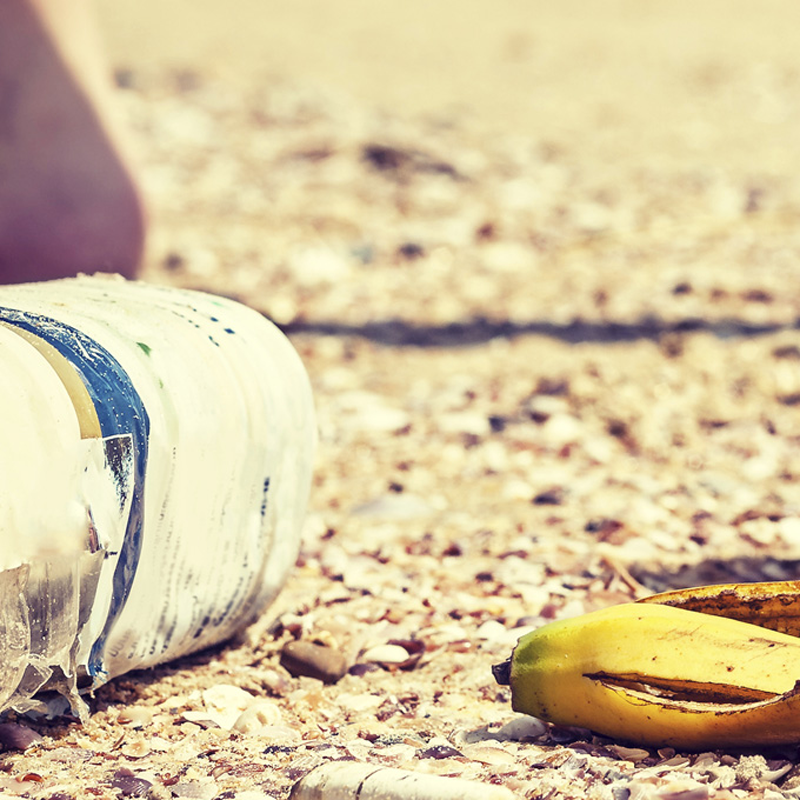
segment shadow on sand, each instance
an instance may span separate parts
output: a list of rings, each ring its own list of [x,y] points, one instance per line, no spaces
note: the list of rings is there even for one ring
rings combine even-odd
[[[309,334],[314,335],[362,338],[382,345],[426,348],[463,347],[483,344],[495,339],[513,339],[525,336],[543,336],[571,344],[588,343],[618,343],[642,340],[660,341],[666,337],[694,333],[708,333],[719,338],[749,338],[800,328],[800,319],[791,325],[777,324],[754,324],[735,319],[709,321],[698,318],[690,318],[671,323],[651,316],[632,323],[577,321],[564,325],[543,321],[517,322],[474,317],[467,320],[440,326],[419,324],[399,319],[391,319],[358,325],[350,325],[333,321],[295,321],[281,327],[287,335]]]
[[[727,583],[750,583],[758,581],[773,581],[800,580],[800,559],[782,559],[774,557],[751,557],[741,556],[729,559],[707,559],[694,564],[686,564],[674,568],[630,567],[629,569],[633,577],[654,593],[671,590]]]

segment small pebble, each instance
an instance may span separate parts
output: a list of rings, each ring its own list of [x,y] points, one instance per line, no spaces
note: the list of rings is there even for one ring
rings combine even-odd
[[[202,691],[202,696],[205,703],[208,708],[218,711],[226,711],[232,708],[236,708],[243,709],[253,702],[254,696],[238,686],[230,684],[218,684]]]
[[[487,743],[480,743],[464,748],[463,755],[470,760],[491,766],[502,766],[516,763],[516,759],[514,755],[498,746],[493,746]]]
[[[237,686],[229,684],[218,684],[202,692],[202,697],[206,708],[202,711],[187,711],[183,713],[182,717],[192,723],[196,723],[209,728],[208,721],[214,725],[229,731],[244,710],[254,703],[256,698],[251,694]]]
[[[291,743],[295,742],[300,738],[300,734],[297,729],[286,725],[266,725],[252,733],[260,738],[269,740],[272,743],[280,742],[287,746]]]
[[[613,752],[623,760],[635,763],[649,757],[650,753],[647,749],[627,747],[620,745],[611,745],[608,749]]]
[[[4,749],[11,750],[23,750],[32,745],[42,741],[43,737],[33,730],[20,724],[7,722],[8,723],[0,723],[0,744]]]
[[[327,647],[303,640],[288,642],[282,649],[280,661],[281,665],[294,677],[304,676],[318,679],[327,684],[334,684],[346,674],[349,664],[343,653],[335,648]]]
[[[475,634],[477,638],[491,641],[502,642],[506,640],[508,635],[508,631],[503,624],[495,620],[488,620],[479,626]]]
[[[435,760],[463,757],[463,754],[458,750],[448,745],[436,745],[417,752],[416,757],[420,759],[437,759]]]
[[[531,502],[535,505],[562,505],[564,497],[563,491],[557,487],[543,491],[534,496]]]
[[[548,726],[543,722],[535,717],[527,716],[520,716],[503,725],[495,734],[495,738],[500,741],[519,741],[525,739],[533,739],[538,738],[546,733]],[[646,755],[648,751],[643,751]]]
[[[487,724],[476,729],[470,730],[460,730],[455,733],[453,739],[454,743],[458,746],[473,744],[479,742],[484,742],[488,740],[497,740],[498,733],[498,729],[493,729]]]
[[[261,685],[270,693],[279,697],[288,693],[292,688],[292,684],[282,673],[277,670],[265,670],[259,677]]]
[[[357,423],[359,430],[375,433],[391,433],[402,429],[410,424],[410,417],[404,410],[376,404],[368,406],[364,409],[364,413],[358,416]]]
[[[142,778],[136,777],[132,771],[126,768],[120,768],[114,775],[111,782],[112,788],[118,789],[123,796],[128,797],[144,797],[149,791],[153,784],[149,781]]]
[[[457,778],[431,775],[361,763],[334,761],[315,768],[293,786],[291,800],[316,800],[329,797],[341,800],[401,800],[413,798],[420,800],[513,800],[514,795],[506,788],[485,783]]]
[[[383,696],[364,692],[358,693],[343,693],[338,696],[336,700],[338,705],[352,712],[362,712],[377,708],[382,705],[385,699]],[[380,670],[379,666],[375,667]]]
[[[656,797],[660,800],[706,800],[709,796],[710,790],[707,785],[698,783],[690,780],[677,780],[669,783],[658,791]]]
[[[381,671],[380,665],[373,663],[358,663],[349,668],[348,673],[357,677],[361,677],[371,672]]]
[[[88,760],[92,758],[93,754],[91,751],[82,749],[78,747],[61,746],[48,751],[47,756],[48,760],[66,764],[75,762]]]
[[[120,723],[129,725],[133,728],[139,728],[151,723],[153,716],[153,710],[145,706],[130,706],[121,710],[118,717]]]
[[[434,510],[424,499],[412,494],[405,492],[399,494],[387,494],[359,506],[352,511],[355,516],[385,519],[390,520],[403,520],[432,515]]]
[[[120,752],[128,758],[141,758],[148,755],[153,751],[148,742],[141,739],[121,745]]]
[[[214,782],[204,783],[196,781],[181,781],[170,787],[172,793],[175,797],[186,798],[189,800],[213,800],[216,796],[218,792],[218,787]]]
[[[372,662],[387,665],[397,665],[406,662],[409,658],[409,653],[404,647],[394,644],[376,645],[364,652],[360,659],[366,662]]]
[[[246,709],[238,718],[232,727],[232,729],[240,733],[251,734],[267,726],[273,726],[279,724],[282,720],[282,715],[277,705],[273,702],[264,700],[255,702]]]
[[[181,726],[181,730],[189,736],[201,729],[207,729],[213,727],[220,727],[219,723],[211,718],[215,716],[214,712],[204,711],[193,711],[184,711],[181,716],[186,722]]]

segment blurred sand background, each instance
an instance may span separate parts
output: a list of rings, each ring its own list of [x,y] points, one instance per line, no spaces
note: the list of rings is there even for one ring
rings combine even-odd
[[[168,67],[195,70],[245,85],[278,76],[348,94],[359,104],[390,110],[400,116],[462,112],[490,130],[578,144],[584,152],[629,157],[645,164],[665,160],[768,171],[798,168],[797,139],[780,134],[784,125],[799,126],[798,114],[775,96],[774,88],[797,72],[800,5],[784,0],[764,0],[757,4],[740,0],[613,0],[609,2],[518,0],[239,0],[99,0],[108,49],[114,63],[141,69]]]

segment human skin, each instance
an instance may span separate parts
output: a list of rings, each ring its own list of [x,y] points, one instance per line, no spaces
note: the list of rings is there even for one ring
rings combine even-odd
[[[146,231],[146,214],[142,198],[125,154],[124,135],[114,120],[109,72],[104,63],[89,0],[1,0],[0,5],[0,284],[44,280],[100,271],[116,272],[133,278],[142,257]]]

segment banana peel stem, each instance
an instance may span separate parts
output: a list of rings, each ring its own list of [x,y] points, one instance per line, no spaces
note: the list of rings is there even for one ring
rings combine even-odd
[[[498,685],[505,686],[510,686],[511,682],[511,675],[512,659],[510,658],[503,662],[492,666],[492,673],[494,678]]]

